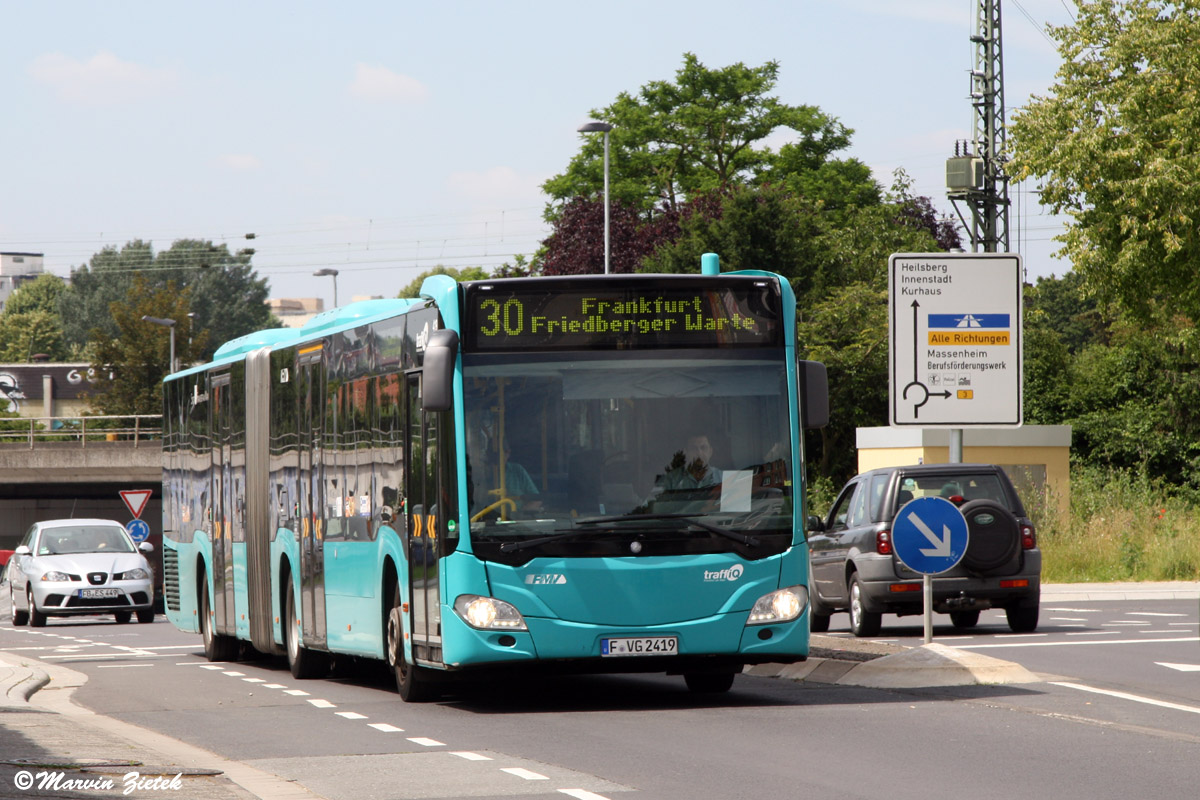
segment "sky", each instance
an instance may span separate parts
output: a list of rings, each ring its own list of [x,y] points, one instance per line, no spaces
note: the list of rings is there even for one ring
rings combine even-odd
[[[183,237],[255,249],[253,263],[276,297],[316,297],[344,304],[356,296],[394,296],[420,273],[438,265],[494,267],[535,251],[547,234],[541,183],[564,170],[583,142],[576,129],[616,98],[655,80],[672,80],[689,51],[711,68],[779,62],[775,94],[783,103],[815,105],[855,131],[847,155],[864,161],[886,188],[901,167],[946,217],[954,214],[944,189],[945,162],[957,140],[972,138],[971,71],[977,0],[647,0],[474,2],[469,0],[318,2],[89,2],[0,0],[0,94],[7,106],[0,132],[0,252],[44,252],[46,269],[64,277],[103,248],[142,238],[161,251]],[[1003,0],[1004,84],[1008,114],[1051,88],[1060,60],[1043,28],[1072,22],[1074,0]],[[1065,272],[1070,265],[1053,257],[1061,225],[1023,191],[1013,191],[1013,249],[1023,252],[1028,279]],[[321,268],[337,269],[337,278],[312,276]],[[788,140],[782,131],[770,139],[776,147]]]

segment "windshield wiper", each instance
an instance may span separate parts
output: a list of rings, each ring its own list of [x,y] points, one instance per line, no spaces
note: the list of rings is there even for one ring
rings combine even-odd
[[[717,535],[751,546],[756,546],[761,543],[756,537],[728,529],[718,527],[702,521],[695,516],[684,513],[647,513],[584,518],[575,520],[575,525],[590,525],[629,521],[674,520],[679,520]]]
[[[698,519],[693,515],[682,513],[649,513],[593,517],[573,520],[575,526],[589,526],[619,522],[630,522],[664,520],[677,520],[685,522],[689,525],[748,546],[759,546],[760,540],[756,537],[709,524]],[[506,553],[518,552],[525,549],[549,543],[569,540],[592,534],[594,531],[587,529],[561,530],[552,535],[516,542],[508,542],[501,545],[500,551]]]

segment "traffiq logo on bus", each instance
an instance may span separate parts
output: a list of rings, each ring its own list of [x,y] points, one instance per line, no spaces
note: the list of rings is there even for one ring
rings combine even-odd
[[[705,569],[704,576],[704,582],[736,581],[740,579],[745,568],[741,565],[736,564],[732,566],[719,570],[711,571]]]

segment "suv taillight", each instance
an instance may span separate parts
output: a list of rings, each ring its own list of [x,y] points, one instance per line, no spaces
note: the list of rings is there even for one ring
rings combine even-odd
[[[1036,537],[1034,529],[1031,524],[1021,524],[1022,547],[1026,550],[1030,550],[1036,548]]]
[[[891,555],[893,551],[890,530],[881,530],[876,535],[876,549],[879,554],[884,555]]]

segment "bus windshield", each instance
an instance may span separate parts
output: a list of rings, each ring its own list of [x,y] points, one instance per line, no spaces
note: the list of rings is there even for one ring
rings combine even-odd
[[[782,348],[750,352],[674,351],[670,354],[611,352],[463,356],[464,400],[470,535],[475,554],[484,559],[519,564],[537,556],[621,556],[735,552],[753,560],[782,552],[792,543],[792,470],[785,367]]]

